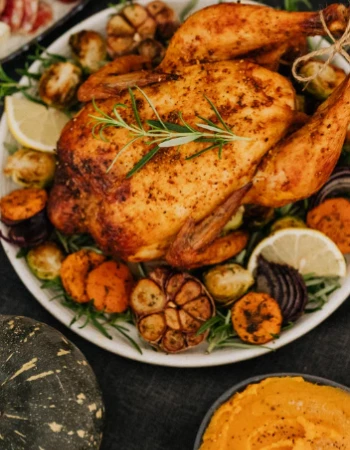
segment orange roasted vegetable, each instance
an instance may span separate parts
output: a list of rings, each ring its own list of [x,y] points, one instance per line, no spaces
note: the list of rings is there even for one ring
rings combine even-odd
[[[322,232],[335,242],[343,254],[350,252],[350,201],[344,198],[333,198],[325,201],[310,211],[307,216],[307,225],[312,228]]]
[[[129,305],[129,300],[133,284],[133,279],[130,271],[126,265],[113,261],[107,261],[100,265],[89,273],[87,278],[86,291],[88,298],[93,300],[95,308],[99,310],[103,310],[109,313],[120,313],[126,310]]]
[[[231,310],[231,314],[233,327],[241,340],[253,344],[264,344],[274,339],[280,333],[283,319],[280,308],[276,300],[264,293],[260,293],[250,292],[243,297],[234,304]]]
[[[0,201],[0,206],[1,220],[6,223],[14,223],[26,220],[32,217],[44,209],[46,205],[48,197],[45,190],[36,188],[25,188],[16,190],[5,196]]]
[[[86,292],[86,288],[88,273],[103,263],[105,260],[104,256],[89,250],[79,250],[79,251],[71,254],[64,260],[61,266],[60,273],[63,286],[66,291],[72,298],[74,300],[80,303],[88,302],[90,299]]]

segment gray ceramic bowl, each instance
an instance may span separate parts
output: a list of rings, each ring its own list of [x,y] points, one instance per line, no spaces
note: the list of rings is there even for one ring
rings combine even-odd
[[[220,396],[210,408],[204,418],[199,428],[194,445],[194,450],[198,450],[200,447],[202,442],[202,438],[208,426],[213,415],[220,406],[231,398],[235,393],[243,391],[250,384],[258,383],[267,378],[276,377],[303,377],[307,381],[319,385],[324,385],[338,388],[350,393],[350,388],[337,383],[330,380],[315,376],[295,373],[276,373],[274,374],[269,374],[252,377],[235,385]]]

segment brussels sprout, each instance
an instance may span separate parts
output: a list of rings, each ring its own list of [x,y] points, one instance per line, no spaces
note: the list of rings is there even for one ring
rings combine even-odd
[[[64,253],[61,250],[55,243],[51,242],[46,242],[34,248],[29,251],[26,257],[28,265],[31,270],[36,277],[42,280],[53,280],[59,276],[60,272],[61,265],[65,257]]]
[[[243,217],[245,209],[243,205],[238,208],[237,212],[233,215],[229,221],[222,230],[223,234],[227,234],[237,229],[242,225],[243,221]]]
[[[254,279],[251,273],[238,264],[229,263],[223,265],[215,266],[206,273],[204,275],[204,283],[210,293],[217,302],[223,305],[228,306],[244,295],[247,291],[254,283]]]
[[[327,65],[322,61],[318,60],[310,60],[303,64],[299,70],[301,76],[309,77],[319,73],[319,75],[314,79],[307,83],[305,90],[315,97],[320,100],[325,100],[344,79],[346,76],[345,72],[341,69],[331,64]]]
[[[53,180],[56,167],[56,157],[52,154],[23,148],[18,150],[12,155],[8,159],[4,170],[4,174],[12,178],[14,182],[21,186],[29,188],[43,188],[48,186]]]
[[[273,233],[280,230],[288,228],[307,228],[306,224],[300,219],[296,217],[290,216],[285,216],[275,221],[271,226],[270,232]]]
[[[106,59],[107,55],[107,47],[104,38],[97,32],[90,30],[83,30],[72,35],[69,40],[69,44],[71,48],[74,57],[84,69],[91,73],[98,71],[101,67]]]
[[[142,56],[144,56],[148,58],[152,61],[153,65],[157,66],[161,61],[163,58],[165,53],[165,49],[163,45],[158,41],[154,40],[156,39],[147,38],[141,42],[140,43],[137,48],[138,53]]]
[[[42,75],[39,82],[39,94],[41,98],[47,105],[62,109],[70,106],[76,102],[76,93],[82,81],[82,70],[74,64],[69,62],[59,62],[50,66]]]

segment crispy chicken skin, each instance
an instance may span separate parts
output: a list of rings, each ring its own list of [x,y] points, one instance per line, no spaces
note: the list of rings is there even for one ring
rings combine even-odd
[[[339,158],[346,135],[347,125],[350,121],[350,74],[330,97],[320,106],[315,114],[304,126],[272,148],[262,161],[253,180],[253,187],[245,197],[244,202],[276,207],[308,197],[320,189],[330,176]]]
[[[306,36],[325,35],[326,33],[321,22],[319,12],[292,12],[282,11],[262,6],[233,3],[222,3],[205,8],[190,16],[177,31],[171,40],[164,59],[155,70],[138,70],[136,64],[133,73],[127,73],[123,71],[113,70],[114,64],[119,65],[127,64],[125,59],[121,64],[117,62],[111,62],[110,76],[106,80],[102,81],[98,73],[81,87],[78,96],[80,101],[88,101],[94,98],[107,98],[120,93],[123,89],[137,85],[142,87],[150,84],[168,80],[171,75],[181,73],[183,68],[188,65],[241,58],[248,59],[273,70],[277,69],[281,57],[285,52],[299,54],[295,46],[303,47]],[[332,4],[322,11],[326,24],[332,33],[344,32],[349,19],[350,9],[340,4]],[[103,70],[108,72],[108,65]]]
[[[181,111],[185,120],[194,125],[200,121],[196,114],[216,120],[203,93],[217,106],[224,119],[237,135],[252,139],[249,141],[236,141],[225,146],[220,160],[215,149],[189,161],[185,159],[208,145],[204,143],[190,143],[177,148],[162,149],[142,170],[129,179],[125,178],[126,174],[151,148],[141,141],[137,141],[122,154],[108,174],[106,170],[119,150],[131,138],[125,129],[109,128],[104,131],[109,142],[96,139],[92,136],[91,114],[98,114],[90,103],[64,129],[58,145],[58,155],[60,162],[56,184],[52,191],[49,206],[49,215],[55,226],[64,233],[79,230],[89,231],[104,250],[132,261],[149,260],[162,257],[178,232],[190,217],[197,222],[208,216],[233,193],[251,180],[263,155],[284,136],[292,120],[295,98],[294,90],[289,81],[277,74],[247,61],[227,61],[213,64],[192,66],[185,68],[180,79],[146,87],[145,91],[164,120],[173,121],[177,119],[176,111]],[[130,106],[130,95],[126,92],[117,97],[98,102],[98,106],[106,113],[111,114],[115,103],[124,103]],[[139,92],[134,91],[142,121],[155,118],[152,111]],[[119,110],[126,122],[134,122],[131,108]],[[72,211],[70,190],[73,184],[76,214]]]
[[[292,40],[295,35],[313,36],[326,34],[320,19],[320,12],[288,12],[260,6],[235,3],[223,3],[205,8],[190,16],[175,34],[170,43],[164,59],[158,68],[160,71],[167,72],[181,71],[183,66],[200,62],[218,61],[232,59],[263,47]],[[323,10],[325,21],[331,32],[341,32],[345,30],[349,16],[349,9],[340,4],[333,4]]]

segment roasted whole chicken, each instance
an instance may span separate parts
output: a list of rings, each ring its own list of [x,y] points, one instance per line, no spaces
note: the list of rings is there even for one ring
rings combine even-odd
[[[327,180],[339,157],[350,119],[350,80],[348,76],[311,118],[306,117],[296,126],[298,115],[295,109],[295,91],[289,80],[276,72],[276,62],[291,44],[309,35],[325,34],[318,12],[292,13],[256,6],[231,3],[208,7],[191,16],[177,31],[171,41],[163,61],[156,70],[147,70],[144,57],[134,56],[114,61],[89,78],[79,91],[80,100],[88,102],[78,115],[67,124],[58,143],[59,167],[49,203],[49,216],[55,227],[67,234],[88,232],[105,252],[132,262],[165,259],[172,266],[190,268],[220,262],[238,253],[247,243],[248,235],[240,230],[222,235],[222,230],[239,206],[246,203],[276,207],[308,197],[318,190]],[[112,127],[104,128],[104,140],[92,133],[92,116],[112,115],[116,103],[128,106],[118,110],[126,123],[135,123],[130,94],[125,88],[140,85],[164,121],[179,123],[178,111],[190,126],[196,127],[202,116],[217,124],[217,119],[206,97],[214,104],[229,128],[237,135],[249,139],[233,141],[224,146],[220,158],[216,150],[206,152],[195,158],[187,159],[206,147],[205,143],[192,142],[176,147],[163,148],[139,171],[127,179],[127,174],[150,149],[145,140],[135,140],[118,158],[109,171],[112,161],[130,139],[127,129]],[[342,5],[333,4],[322,12],[328,28],[334,33],[344,31],[349,17],[349,9]],[[133,90],[141,121],[156,119],[154,112],[138,89]],[[97,98],[96,105],[89,101]]]

